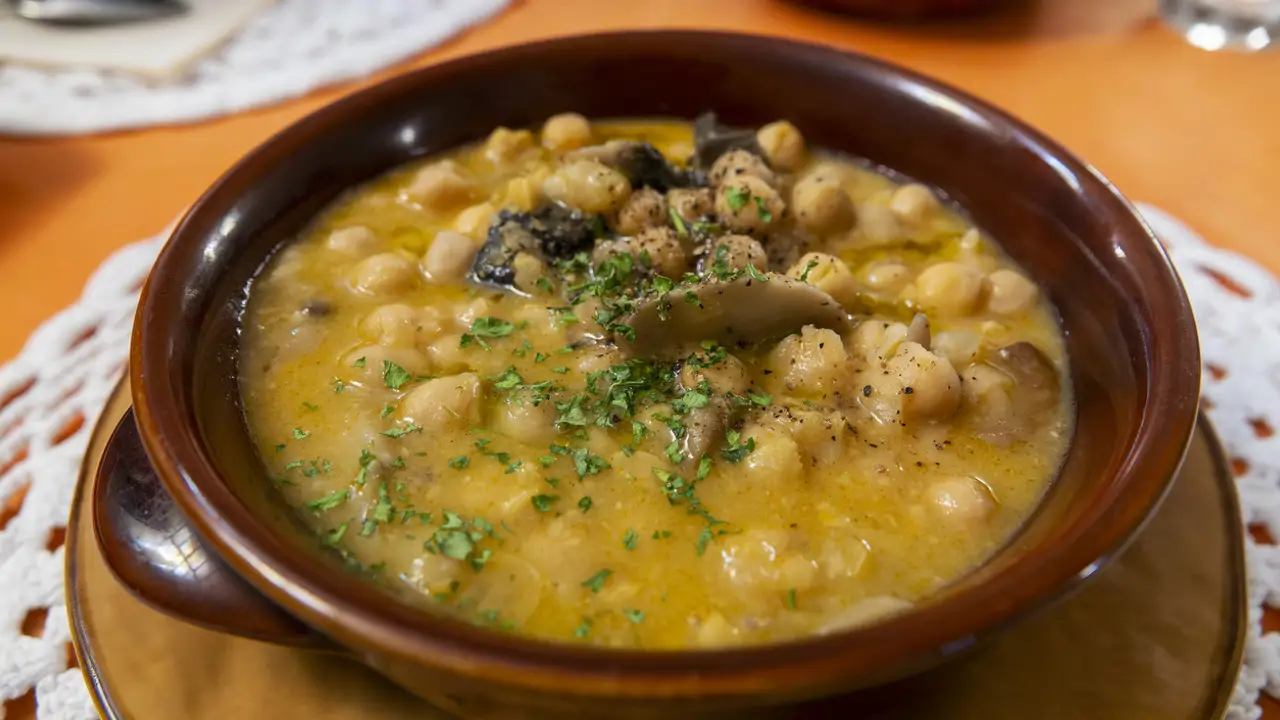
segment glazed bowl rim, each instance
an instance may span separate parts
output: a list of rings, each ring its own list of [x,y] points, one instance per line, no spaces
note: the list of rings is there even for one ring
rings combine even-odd
[[[273,600],[344,645],[493,682],[586,695],[635,696],[727,695],[773,688],[829,685],[940,649],[945,653],[971,644],[976,637],[1060,595],[1070,584],[1091,574],[1131,539],[1165,494],[1191,438],[1199,395],[1199,356],[1191,310],[1169,258],[1130,203],[1092,167],[1025,123],[962,91],[916,73],[864,55],[777,37],[694,30],[644,30],[561,37],[495,49],[408,72],[351,94],[312,113],[269,138],[220,177],[183,216],[159,256],[140,299],[131,348],[132,395],[145,448],[165,486],[202,536],[232,567]],[[400,604],[373,587],[340,578],[327,566],[287,549],[222,480],[189,414],[164,380],[168,339],[147,334],[160,308],[154,286],[184,282],[176,270],[208,231],[208,215],[259,182],[272,166],[268,150],[277,145],[318,143],[359,106],[405,96],[434,74],[473,72],[497,64],[508,64],[548,50],[590,52],[611,43],[638,42],[653,50],[665,41],[743,46],[761,52],[846,64],[951,101],[1043,151],[1035,162],[1051,159],[1085,181],[1077,195],[1104,205],[1127,225],[1114,231],[1160,270],[1138,281],[1144,301],[1165,294],[1171,313],[1151,315],[1149,380],[1136,434],[1117,473],[1117,488],[1108,507],[1092,507],[1089,521],[1033,564],[1020,559],[983,583],[874,624],[831,634],[763,645],[709,650],[642,651],[554,643],[480,628]]]

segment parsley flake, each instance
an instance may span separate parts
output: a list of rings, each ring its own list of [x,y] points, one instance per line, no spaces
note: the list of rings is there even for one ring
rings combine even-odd
[[[555,502],[559,500],[559,495],[538,494],[531,497],[531,502],[535,510],[541,513],[549,512]]]
[[[629,528],[623,537],[623,545],[626,550],[631,551],[636,547],[638,537],[634,530]]]
[[[335,490],[328,494],[315,500],[305,503],[304,506],[308,509],[319,512],[327,511],[337,507],[348,500],[349,495],[346,490]]]
[[[602,569],[594,574],[585,581],[581,583],[581,587],[589,589],[594,593],[599,593],[605,583],[614,572],[610,569]]]
[[[295,427],[292,432],[294,438],[298,440],[306,439],[311,433],[308,431],[303,431],[302,429]]]

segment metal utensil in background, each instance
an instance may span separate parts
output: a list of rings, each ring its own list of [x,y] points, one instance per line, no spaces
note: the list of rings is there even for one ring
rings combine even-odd
[[[97,25],[144,21],[184,13],[189,9],[181,0],[10,0],[19,16],[28,20],[67,25]]]

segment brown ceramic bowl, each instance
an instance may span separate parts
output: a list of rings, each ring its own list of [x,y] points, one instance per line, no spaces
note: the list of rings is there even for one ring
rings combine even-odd
[[[1089,166],[1023,123],[955,89],[866,57],[777,39],[701,32],[638,32],[566,38],[494,51],[405,74],[335,103],[276,135],[229,171],[185,216],[157,261],[139,308],[132,350],[133,395],[141,442],[164,487],[211,550],[271,602],[229,607],[246,592],[231,585],[166,600],[143,581],[130,582],[145,598],[195,621],[268,639],[305,642],[304,622],[340,648],[432,701],[471,717],[644,717],[742,711],[884,683],[947,658],[1068,590],[1108,560],[1134,535],[1162,498],[1190,440],[1198,402],[1199,358],[1193,319],[1180,283],[1158,243],[1127,201]],[[693,115],[712,108],[728,123],[751,126],[787,116],[813,143],[862,156],[939,187],[956,200],[1041,283],[1062,316],[1078,403],[1075,439],[1057,481],[1030,522],[990,561],[906,615],[835,635],[747,649],[652,652],[552,644],[478,628],[397,602],[387,591],[343,573],[275,496],[244,427],[237,383],[237,331],[246,285],[270,254],[343,190],[414,158],[482,138],[496,125],[531,126],[554,113],[573,109],[593,117]],[[131,426],[117,434],[116,459],[130,457]],[[189,579],[197,584],[213,571],[195,562]],[[99,539],[110,538],[99,506]],[[201,613],[214,597],[221,616]]]

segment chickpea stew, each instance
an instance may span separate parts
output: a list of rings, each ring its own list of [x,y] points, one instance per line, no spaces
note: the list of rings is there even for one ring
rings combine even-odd
[[[836,631],[907,609],[983,562],[1025,522],[1052,481],[1069,443],[1074,414],[1063,340],[1054,312],[1036,285],[992,242],[929,189],[849,158],[808,147],[799,129],[782,120],[753,131],[723,127],[710,114],[695,121],[596,121],[564,113],[535,130],[496,129],[486,140],[391,172],[340,198],[264,267],[250,287],[240,365],[245,420],[279,492],[351,567],[469,622],[548,640],[665,649],[762,643]],[[641,314],[656,316],[662,342],[649,348],[635,337]],[[680,313],[702,321],[661,330]],[[793,309],[816,299],[812,318]]]

